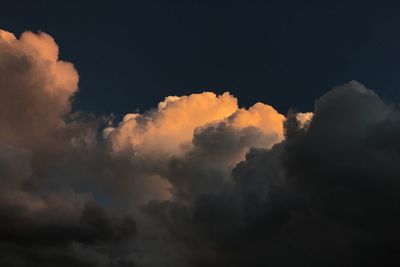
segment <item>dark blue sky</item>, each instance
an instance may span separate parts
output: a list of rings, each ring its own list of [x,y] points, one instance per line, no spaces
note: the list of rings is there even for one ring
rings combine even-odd
[[[25,30],[44,31],[56,38],[61,50],[61,58],[74,63],[80,75],[80,91],[74,102],[75,109],[103,114],[112,112],[118,115],[138,109],[143,110],[154,106],[167,95],[178,95],[209,90],[217,92],[229,91],[239,98],[241,106],[248,106],[258,101],[273,105],[284,113],[291,107],[303,111],[312,109],[314,100],[333,86],[355,79],[376,90],[383,98],[393,102],[400,101],[400,71],[400,3],[375,1],[183,1],[34,1],[2,0],[0,10],[0,27],[18,34]]]

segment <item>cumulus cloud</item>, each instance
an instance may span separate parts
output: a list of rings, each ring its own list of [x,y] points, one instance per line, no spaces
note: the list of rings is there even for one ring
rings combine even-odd
[[[111,210],[100,203],[93,193],[75,189],[67,183],[79,177],[67,177],[55,182],[60,173],[66,173],[65,169],[59,167],[61,162],[68,160],[69,155],[87,155],[95,141],[96,122],[85,122],[77,118],[67,123],[64,118],[71,113],[71,98],[78,89],[78,75],[72,64],[58,59],[58,47],[52,37],[44,33],[35,34],[31,32],[24,32],[19,39],[11,33],[1,30],[0,35],[0,191],[0,217],[2,222],[0,228],[0,266],[85,266],[96,263],[113,261],[104,252],[98,253],[97,249],[109,251],[108,245],[132,237],[136,231],[136,225],[134,219],[121,213],[111,215]],[[97,255],[89,260],[78,256],[86,245],[90,245],[88,253]]]
[[[119,151],[128,149],[135,150],[139,153],[143,150],[153,152],[157,151],[174,153],[178,150],[180,145],[190,142],[194,129],[207,123],[225,118],[237,110],[237,100],[228,93],[218,96],[213,93],[205,93],[179,97],[166,97],[164,101],[160,102],[157,109],[146,114],[127,114],[116,129],[108,128],[106,134],[111,140],[111,144],[114,151]]]
[[[105,135],[110,141],[112,149],[117,152],[127,150],[131,150],[137,153],[160,153],[174,154],[178,153],[188,145],[190,145],[195,129],[209,125],[224,122],[235,128],[241,129],[248,127],[254,127],[259,129],[261,133],[271,136],[271,140],[263,145],[270,146],[275,142],[281,141],[283,137],[283,126],[284,116],[280,114],[272,107],[261,103],[258,103],[246,110],[238,107],[237,99],[228,93],[217,95],[211,92],[205,92],[200,94],[195,94],[180,97],[174,96],[166,97],[164,101],[160,102],[157,109],[150,111],[145,114],[129,114],[125,116],[123,120],[117,127],[105,129]]]
[[[355,81],[334,88],[317,100],[313,112],[289,112],[285,117],[269,105],[258,103],[248,108],[241,108],[233,95],[226,93],[219,95],[209,92],[184,96],[168,96],[153,109],[142,113],[127,114],[120,123],[107,118],[71,111],[71,99],[78,89],[78,75],[72,64],[58,59],[58,46],[48,34],[27,32],[17,38],[11,33],[0,30],[0,232],[0,266],[202,266],[385,266],[393,262],[399,263],[399,209],[400,145],[398,138],[400,131],[400,109],[395,105],[385,103],[377,94]]]
[[[173,201],[151,203],[147,209],[148,214],[158,220],[163,220],[178,240],[187,244],[187,261],[196,266],[369,266],[386,265],[399,262],[397,241],[400,233],[397,226],[400,219],[398,206],[399,172],[397,142],[391,140],[398,131],[400,110],[395,106],[386,104],[373,92],[357,82],[351,82],[334,89],[316,101],[315,109],[308,127],[304,127],[302,118],[297,114],[289,112],[285,125],[285,140],[269,149],[251,149],[244,160],[237,165],[230,174],[234,184],[217,194],[210,192],[199,194],[189,202]]]
[[[228,93],[219,95],[209,92],[180,97],[170,96],[159,103],[157,108],[141,114],[128,114],[117,126],[105,128],[104,135],[112,154],[116,157],[123,155],[128,156],[135,165],[136,176],[141,176],[140,185],[145,181],[154,181],[153,186],[152,199],[145,195],[145,201],[154,200],[154,195],[158,194],[158,198],[169,199],[179,196],[194,196],[196,192],[207,190],[218,191],[223,188],[232,169],[245,155],[251,147],[270,147],[274,144],[283,140],[283,125],[285,117],[277,112],[273,107],[261,103],[257,103],[248,109],[238,108],[238,100]],[[183,183],[181,187],[176,184],[172,185],[171,182],[179,180]],[[132,199],[132,185],[126,193]]]
[[[58,47],[52,37],[44,33],[35,34],[30,32],[24,32],[18,40],[13,34],[2,30],[0,36],[0,69],[2,74],[0,78],[0,85],[2,89],[0,93],[0,124],[2,125],[1,140],[10,144],[22,145],[31,148],[42,146],[44,142],[50,142],[55,140],[45,140],[56,135],[61,135],[65,124],[61,117],[68,113],[71,107],[70,99],[77,90],[78,80],[78,75],[72,64],[58,59]]]

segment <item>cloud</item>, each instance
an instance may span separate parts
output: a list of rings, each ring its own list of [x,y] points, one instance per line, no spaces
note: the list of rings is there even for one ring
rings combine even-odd
[[[56,180],[63,173],[68,173],[61,162],[68,162],[69,167],[73,168],[69,159],[72,155],[80,155],[80,161],[95,150],[97,124],[94,119],[85,121],[77,114],[71,115],[71,99],[78,88],[78,75],[72,64],[58,59],[58,47],[52,37],[44,33],[35,34],[31,32],[24,32],[19,39],[9,32],[0,31],[0,193],[0,266],[85,266],[118,260],[118,257],[110,257],[96,250],[111,251],[108,245],[132,238],[136,232],[136,223],[129,214],[115,213],[107,207],[101,204],[94,194],[75,187],[71,180],[80,178],[77,171],[68,172],[71,176]],[[80,256],[84,251],[94,256],[86,260]],[[69,123],[64,119],[70,115]]]
[[[9,266],[221,266],[385,266],[393,262],[399,263],[399,209],[400,111],[397,106],[384,102],[377,94],[354,81],[332,89],[316,101],[314,112],[289,112],[285,117],[269,105],[258,103],[248,108],[241,108],[236,98],[228,93],[219,95],[209,92],[184,96],[168,96],[154,108],[143,113],[127,114],[121,122],[115,122],[106,116],[102,117],[71,111],[71,100],[78,89],[78,75],[72,64],[58,59],[58,46],[48,34],[27,32],[17,38],[11,33],[0,30],[0,220],[0,266]]]
[[[164,101],[160,102],[157,109],[144,115],[140,114],[127,114],[116,129],[111,128],[107,129],[107,135],[111,140],[111,144],[114,151],[119,151],[128,149],[135,150],[139,153],[143,150],[153,152],[157,151],[174,153],[178,150],[180,145],[190,142],[195,128],[203,125],[209,122],[220,120],[227,117],[237,109],[237,100],[228,93],[218,96],[213,93],[208,92],[200,94],[194,94],[189,96],[177,97],[166,97]]]
[[[283,126],[284,116],[280,114],[270,106],[260,103],[258,103],[248,109],[238,108],[237,99],[228,93],[225,93],[219,96],[210,92],[199,93],[181,97],[173,96],[166,97],[164,101],[160,102],[157,109],[148,112],[144,114],[127,114],[117,127],[105,129],[105,135],[110,141],[112,149],[117,152],[127,150],[131,150],[137,153],[160,153],[175,154],[179,152],[190,144],[195,130],[200,127],[205,127],[211,124],[217,124],[221,122],[225,122],[233,127],[240,129],[248,127],[254,127],[259,129],[263,134],[274,136],[272,140],[264,146],[268,146],[283,139]]]
[[[30,147],[41,146],[47,138],[62,134],[65,124],[61,117],[68,113],[71,107],[70,99],[78,88],[78,75],[72,64],[58,59],[58,47],[51,36],[44,33],[35,34],[30,32],[24,32],[18,40],[12,33],[1,31],[0,38],[0,69],[2,74],[0,78],[0,123],[2,125],[1,140],[14,144]]]
[[[355,81],[333,89],[316,101],[315,109],[308,127],[304,128],[302,119],[296,113],[289,113],[285,125],[285,140],[269,149],[251,149],[246,158],[232,170],[231,179],[235,182],[218,193],[206,192],[196,196],[189,202],[175,201],[151,203],[147,209],[148,214],[158,220],[164,221],[177,240],[186,244],[186,260],[194,266],[345,266],[369,266],[386,265],[399,262],[397,241],[400,236],[398,229],[400,214],[396,204],[400,201],[398,194],[400,188],[397,142],[392,141],[398,132],[400,111],[397,107],[384,103],[375,93]]]
[[[130,157],[136,166],[135,171],[142,186],[144,181],[153,180],[153,198],[145,197],[146,201],[155,200],[154,195],[162,199],[169,199],[173,197],[172,191],[179,195],[193,195],[195,191],[201,192],[205,190],[218,191],[218,187],[223,188],[226,181],[222,177],[228,176],[233,167],[242,159],[251,147],[270,147],[274,144],[283,140],[283,125],[285,118],[270,106],[258,103],[248,109],[238,108],[237,99],[228,93],[218,95],[208,92],[181,97],[171,96],[159,103],[157,108],[141,114],[129,114],[115,127],[109,127],[104,130],[104,135],[114,156],[123,155]],[[182,181],[182,187],[177,188],[177,184],[171,185],[172,180],[177,181]],[[132,185],[126,194],[132,199]],[[141,195],[138,191],[135,195]]]

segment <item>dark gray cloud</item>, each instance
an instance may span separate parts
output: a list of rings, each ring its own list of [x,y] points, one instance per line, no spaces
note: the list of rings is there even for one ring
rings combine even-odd
[[[308,127],[300,127],[295,113],[289,113],[285,124],[286,140],[270,149],[252,149],[244,160],[233,169],[230,187],[215,195],[211,190],[196,196],[188,205],[177,202],[151,203],[147,211],[159,220],[163,220],[175,237],[186,244],[189,251],[186,263],[195,266],[373,266],[388,265],[399,261],[399,244],[400,232],[397,227],[400,221],[399,198],[400,182],[399,154],[395,135],[398,131],[400,111],[397,107],[385,104],[377,95],[357,82],[351,82],[334,89],[316,101],[313,119]]]

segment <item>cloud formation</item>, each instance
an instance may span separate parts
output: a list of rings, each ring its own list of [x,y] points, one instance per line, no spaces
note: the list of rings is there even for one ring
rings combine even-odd
[[[239,107],[237,98],[228,93],[219,95],[209,92],[184,96],[168,96],[155,108],[143,113],[127,114],[121,122],[114,122],[108,117],[100,117],[71,111],[71,99],[78,90],[78,75],[72,64],[58,59],[58,47],[52,37],[44,33],[23,33],[19,39],[7,31],[0,31],[0,266],[155,266],[385,266],[399,262],[400,184],[400,145],[398,138],[400,131],[400,111],[398,106],[386,103],[376,94],[355,81],[334,88],[316,101],[314,111],[302,113],[290,111],[284,116],[268,105],[259,102],[247,109]]]
[[[97,201],[91,192],[77,191],[67,184],[75,177],[66,177],[56,183],[57,178],[62,173],[68,173],[60,165],[72,155],[86,155],[95,141],[95,122],[85,123],[77,119],[67,123],[65,119],[71,110],[71,98],[78,88],[78,74],[71,63],[58,60],[58,47],[52,37],[44,33],[35,34],[30,32],[23,33],[19,39],[9,32],[0,31],[0,198],[0,217],[2,222],[0,228],[0,266],[87,266],[87,260],[94,257],[96,263],[104,252],[95,252],[99,249],[106,249],[109,244],[132,237],[136,231],[136,225],[133,218],[119,214],[113,215]],[[87,253],[94,255],[83,256]]]
[[[71,63],[58,60],[58,47],[52,37],[44,33],[35,34],[30,32],[23,33],[19,39],[9,32],[0,31],[0,69],[2,74],[0,78],[1,89],[0,94],[1,103],[0,108],[1,140],[6,141],[10,144],[23,145],[32,148],[41,146],[47,137],[62,134],[65,123],[62,117],[70,111],[71,106],[70,99],[78,88],[78,74]],[[46,140],[49,142],[54,140]]]
[[[200,127],[206,127],[212,124],[224,123],[234,128],[239,129],[251,127],[257,128],[263,135],[269,136],[270,141],[262,145],[269,146],[283,139],[283,126],[284,116],[280,114],[272,107],[261,103],[258,103],[246,110],[238,107],[237,99],[228,93],[217,95],[211,92],[206,92],[199,94],[195,94],[180,97],[174,96],[166,97],[163,101],[158,104],[158,108],[150,111],[144,114],[138,114],[134,113],[126,115],[118,126],[105,129],[105,135],[110,141],[112,149],[117,152],[131,150],[137,153],[160,153],[175,154],[180,152],[190,145],[195,130]]]
[[[186,244],[189,264],[196,266],[366,266],[388,265],[399,261],[398,250],[399,231],[397,226],[400,219],[398,204],[400,200],[398,193],[400,187],[397,143],[394,137],[398,132],[400,113],[396,106],[385,104],[375,93],[355,81],[333,89],[316,101],[314,113],[306,128],[297,114],[289,113],[285,125],[285,140],[269,149],[253,149],[246,155],[246,159],[238,164],[231,173],[232,184],[215,194],[212,188],[195,197],[189,204],[177,201],[153,202],[147,207],[148,214],[159,220],[164,220],[172,233],[179,233],[175,237]],[[190,179],[198,179],[193,174]]]

